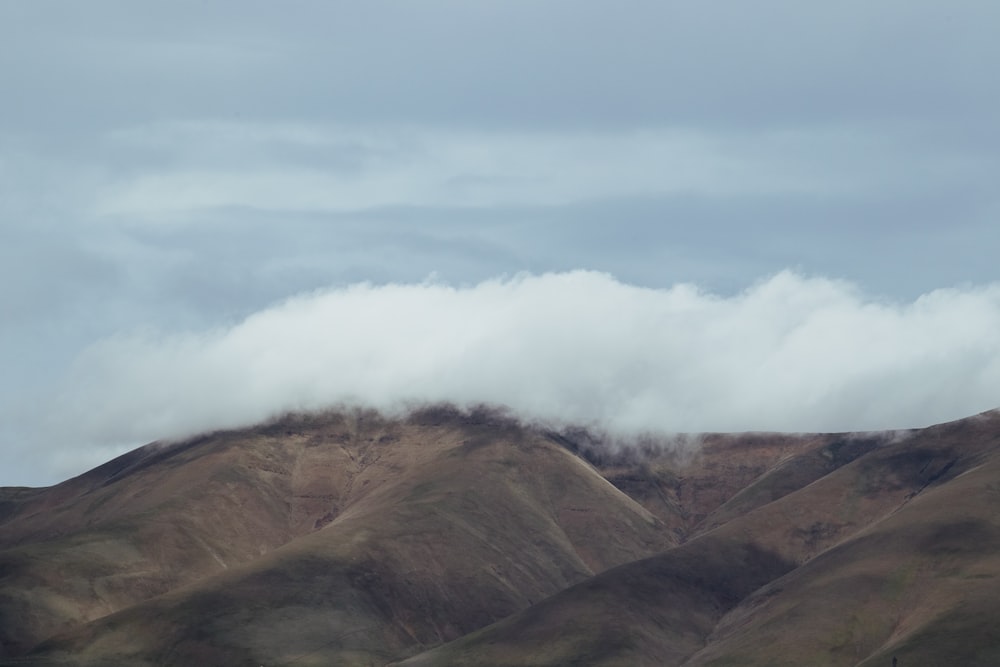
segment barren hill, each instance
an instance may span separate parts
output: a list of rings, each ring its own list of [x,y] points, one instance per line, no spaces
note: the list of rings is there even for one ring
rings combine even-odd
[[[863,665],[975,664],[1000,664],[999,597],[1000,414],[992,413],[904,434],[716,435],[613,449],[583,431],[552,432],[523,424],[496,411],[434,407],[394,420],[364,410],[289,416],[255,428],[215,433],[179,443],[147,445],[56,487],[0,489],[0,664],[133,665],[247,664],[280,665],[564,665]]]

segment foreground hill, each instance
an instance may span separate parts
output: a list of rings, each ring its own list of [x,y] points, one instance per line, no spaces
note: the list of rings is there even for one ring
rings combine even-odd
[[[613,450],[582,431],[547,432],[485,409],[466,413],[441,406],[395,420],[362,411],[288,417],[256,428],[211,434],[181,443],[148,445],[54,488],[0,490],[0,664],[136,664],[447,665],[451,664],[796,665],[915,664],[998,664],[1000,639],[989,620],[1000,613],[999,559],[1000,416],[994,413],[904,434],[710,436]]]

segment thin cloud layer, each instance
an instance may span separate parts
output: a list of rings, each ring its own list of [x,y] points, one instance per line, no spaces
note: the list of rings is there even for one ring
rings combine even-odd
[[[496,206],[554,206],[628,196],[747,196],[845,193],[871,187],[881,173],[895,173],[895,155],[902,147],[887,145],[877,174],[861,174],[861,165],[840,165],[859,144],[894,143],[855,128],[851,137],[840,131],[755,133],[727,136],[670,128],[608,132],[552,131],[512,132],[429,129],[420,127],[288,125],[215,123],[155,124],[113,134],[111,143],[119,148],[151,150],[172,156],[181,166],[157,167],[106,186],[94,207],[97,217],[135,224],[140,221],[174,224],[197,212],[235,207],[263,210],[353,212],[397,206],[485,207]],[[816,153],[824,155],[824,169],[816,170]]]
[[[815,431],[908,428],[964,416],[1000,405],[1000,285],[934,291],[906,304],[872,300],[849,283],[782,272],[733,296],[720,297],[685,283],[661,290],[629,285],[603,273],[576,271],[495,279],[464,287],[435,284],[356,285],[301,295],[260,312],[231,327],[179,335],[140,334],[110,338],[85,351],[67,382],[55,414],[87,440],[103,443],[133,443],[252,423],[287,410],[316,409],[345,402],[393,411],[414,403],[448,401],[463,405],[483,402],[507,406],[524,418],[602,427],[624,436],[646,433],[751,430]]]

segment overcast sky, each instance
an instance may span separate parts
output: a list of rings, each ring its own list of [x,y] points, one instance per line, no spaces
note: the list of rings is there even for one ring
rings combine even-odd
[[[0,5],[0,484],[51,484],[143,442],[254,422],[282,410],[354,401],[390,408],[414,399],[504,403],[531,418],[591,423],[622,432],[701,430],[848,430],[920,426],[1000,406],[1000,187],[999,3],[891,0],[713,2],[545,0],[178,2],[34,0]]]

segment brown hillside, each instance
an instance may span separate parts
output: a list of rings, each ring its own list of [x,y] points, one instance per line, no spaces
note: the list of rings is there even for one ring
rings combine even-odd
[[[895,655],[901,664],[996,664],[1000,639],[992,621],[1000,610],[1000,521],[996,517],[996,487],[1000,486],[1000,416],[994,413],[855,448],[862,453],[815,480],[815,450],[808,450],[779,464],[715,512],[718,523],[748,496],[776,496],[775,501],[750,503],[751,509],[658,556],[612,569],[488,628],[404,662],[408,665],[833,665],[887,665]],[[711,594],[720,581],[746,583],[740,591],[760,582],[757,569],[735,555],[749,551],[775,564],[789,563],[788,570],[741,599],[737,592],[721,601]],[[716,567],[714,577],[683,569],[682,585],[675,584],[678,553],[699,552],[704,568]],[[821,458],[835,462],[841,449],[859,438],[836,439],[819,450]],[[802,469],[797,490],[787,482],[790,469]],[[701,591],[691,599],[676,599],[694,585]],[[650,595],[637,594],[634,582],[657,591]]]
[[[581,430],[552,434],[485,409],[464,412],[440,406],[396,420],[361,411],[289,417],[252,429],[212,434],[174,445],[148,445],[54,488],[0,490],[0,664],[210,664],[381,665],[409,658],[405,664],[877,665],[898,655],[900,664],[949,664],[944,656],[962,656],[966,664],[995,664],[996,637],[988,621],[999,600],[994,559],[1000,536],[993,517],[1000,472],[1000,417],[995,413],[905,434],[811,435],[714,435],[612,450]]]
[[[50,635],[66,632],[75,644],[95,642],[95,655],[114,644],[116,659],[154,664],[220,654],[204,644],[231,643],[236,657],[247,639],[270,646],[263,658],[276,661],[329,642],[336,633],[357,631],[350,640],[364,656],[440,643],[503,617],[606,568],[668,548],[673,542],[663,523],[598,475],[593,468],[545,436],[487,412],[464,415],[448,410],[428,410],[394,423],[370,414],[291,419],[253,431],[220,434],[169,449],[145,448],[53,490],[25,503],[3,526],[1,614],[4,646],[14,656]],[[246,615],[263,594],[269,601],[259,617]],[[211,617],[211,642],[201,641],[207,626],[194,617]],[[82,659],[74,647],[72,661]]]

